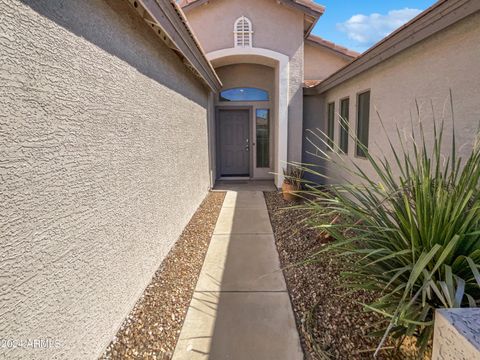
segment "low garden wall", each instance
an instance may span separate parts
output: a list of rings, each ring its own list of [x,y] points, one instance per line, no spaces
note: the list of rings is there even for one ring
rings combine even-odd
[[[436,317],[434,333],[433,355],[431,360],[455,360],[480,359],[480,308],[460,308],[458,309],[442,309],[436,311]]]

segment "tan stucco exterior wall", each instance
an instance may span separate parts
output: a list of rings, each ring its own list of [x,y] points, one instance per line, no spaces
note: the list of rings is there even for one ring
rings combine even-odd
[[[18,340],[52,338],[59,347],[51,349],[0,349],[0,359],[93,359],[100,355],[114,335],[171,247],[206,194],[209,186],[207,115],[208,92],[172,51],[165,47],[125,1],[111,0],[56,1],[0,0],[0,322],[0,338]]]
[[[253,87],[262,89],[268,91],[271,97],[275,94],[275,72],[273,68],[267,66],[256,64],[236,64],[219,67],[215,70],[223,85],[222,90],[226,89],[242,87]],[[218,101],[218,95],[217,97],[217,103]]]
[[[240,16],[245,16],[252,21],[253,29],[253,46],[273,50],[292,57],[296,54],[303,41],[303,13],[280,4],[275,0],[215,0],[190,10],[186,11],[187,18],[202,46],[207,53],[217,50],[234,47],[234,23]]]
[[[326,114],[326,103],[335,102],[336,113],[339,111],[339,99],[350,96],[350,125],[352,134],[356,134],[356,97],[358,93],[370,89],[371,93],[370,126],[370,135],[369,140],[371,153],[377,155],[387,154],[391,160],[387,139],[381,129],[381,125],[376,112],[376,108],[386,125],[389,136],[395,138],[395,125],[409,133],[411,113],[415,114],[415,100],[417,100],[426,131],[427,138],[433,139],[432,114],[431,107],[433,103],[436,120],[445,119],[444,152],[449,153],[452,132],[451,111],[449,104],[449,89],[453,94],[457,139],[460,155],[467,155],[472,145],[479,126],[480,116],[480,69],[479,65],[480,53],[480,14],[476,13],[367,71],[335,87],[321,96],[311,97],[308,101],[322,102],[321,113],[308,110],[316,107],[308,107],[305,116],[305,127],[325,130]],[[354,157],[354,142],[350,139],[348,161],[354,161],[369,174],[374,174],[367,165],[367,161]],[[330,182],[342,182],[342,176],[331,166],[326,166],[325,175],[330,176]],[[335,131],[335,144],[339,143],[339,125],[337,121]]]
[[[304,74],[305,80],[322,80],[324,79],[345,65],[350,61],[342,57],[333,53],[333,52],[316,45],[311,44],[307,42],[304,47]]]
[[[215,0],[186,12],[187,18],[206,53],[223,49],[234,47],[234,38],[233,29],[235,21],[242,16],[247,16],[253,23],[253,47],[276,51],[289,57],[289,133],[288,156],[290,160],[300,160],[301,156],[302,119],[303,107],[302,93],[304,53],[303,49],[304,37],[304,13],[280,4],[273,0],[243,0],[239,1],[223,0]]]

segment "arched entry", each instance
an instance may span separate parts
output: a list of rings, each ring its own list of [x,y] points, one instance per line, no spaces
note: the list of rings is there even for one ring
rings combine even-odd
[[[273,93],[269,95],[272,97],[272,108],[268,114],[273,122],[274,133],[272,134],[273,142],[272,150],[273,154],[273,168],[275,183],[279,188],[283,181],[283,173],[282,168],[286,166],[287,161],[288,137],[288,99],[289,67],[289,58],[285,55],[271,50],[251,47],[244,48],[240,47],[234,47],[220,50],[208,53],[207,57],[212,63],[215,68],[236,64],[257,64],[271,67],[274,71],[274,82]],[[215,157],[211,164],[216,164],[218,173],[217,151],[219,144],[216,140],[214,144],[215,150],[212,152]],[[218,140],[216,126],[214,125],[210,131],[211,138]],[[266,115],[265,111],[259,111],[260,123]],[[255,177],[253,171],[250,177]]]

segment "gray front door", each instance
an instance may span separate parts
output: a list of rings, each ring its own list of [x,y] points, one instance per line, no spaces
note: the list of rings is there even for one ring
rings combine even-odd
[[[229,110],[223,109],[218,110],[218,139],[219,143],[217,156],[219,157],[220,172],[221,176],[249,176],[250,164],[249,145],[249,109],[235,109]]]

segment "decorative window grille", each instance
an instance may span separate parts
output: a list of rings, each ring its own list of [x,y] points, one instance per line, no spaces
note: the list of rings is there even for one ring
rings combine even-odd
[[[253,33],[251,20],[243,16],[236,20],[234,25],[234,29],[235,47],[252,47],[252,35]]]

